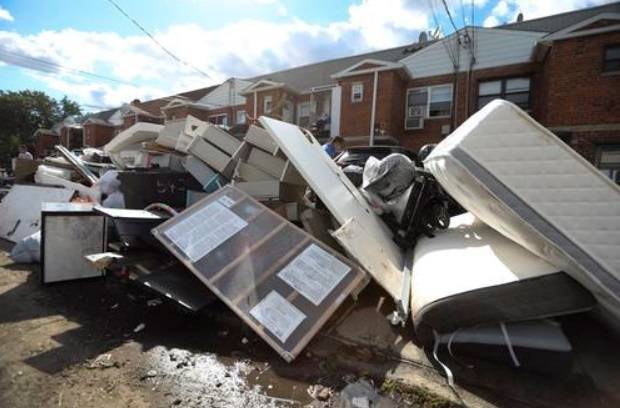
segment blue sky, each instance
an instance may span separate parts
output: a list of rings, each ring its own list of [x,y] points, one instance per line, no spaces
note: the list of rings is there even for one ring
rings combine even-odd
[[[199,69],[204,75],[173,60],[161,50],[107,0],[0,0],[0,89],[41,89],[57,97],[67,95],[82,104],[86,110],[115,106],[135,98],[146,99],[198,88],[220,82],[231,76],[246,77],[298,65],[405,44],[416,40],[421,30],[432,30],[436,27],[435,16],[444,35],[454,31],[440,0],[330,0],[299,1],[277,0],[113,0],[176,55]],[[471,12],[474,11],[474,24],[490,26],[512,21],[520,11],[528,19],[608,2],[604,0],[476,0],[470,1],[448,0],[447,4],[458,27],[471,23]],[[119,82],[84,76],[74,70],[86,71],[114,79]]]

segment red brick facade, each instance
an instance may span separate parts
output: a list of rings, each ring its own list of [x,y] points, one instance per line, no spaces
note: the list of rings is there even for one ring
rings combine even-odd
[[[41,130],[36,133],[34,146],[35,154],[35,158],[42,158],[47,156],[53,152],[55,145],[59,144],[59,136],[51,131]]]
[[[84,147],[101,147],[108,143],[116,134],[116,128],[113,126],[97,123],[87,122],[83,125],[84,139]]]
[[[375,122],[387,135],[395,137],[401,145],[416,151],[422,146],[429,143],[437,143],[478,109],[478,91],[480,82],[515,77],[530,77],[530,115],[561,136],[590,161],[595,161],[597,145],[620,144],[620,73],[602,73],[604,47],[611,44],[620,44],[620,33],[616,32],[556,41],[550,46],[548,54],[540,61],[465,72],[403,81],[397,70],[379,72]],[[369,135],[374,72],[338,80],[342,90],[341,115],[341,135],[346,137]],[[453,84],[452,114],[448,117],[436,118],[426,118],[422,129],[409,130],[405,128],[405,112],[407,89],[438,85]],[[351,102],[351,87],[357,83],[363,84],[364,95],[362,102]]]

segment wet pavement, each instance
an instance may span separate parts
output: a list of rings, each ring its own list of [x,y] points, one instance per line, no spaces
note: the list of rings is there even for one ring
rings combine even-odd
[[[342,406],[338,391],[363,377],[380,389],[384,379],[382,374],[374,376],[365,368],[352,366],[341,360],[343,354],[354,359],[373,357],[367,353],[322,334],[291,364],[285,362],[220,302],[214,301],[203,313],[191,314],[169,302],[156,300],[156,296],[135,283],[109,278],[44,286],[40,284],[37,266],[12,264],[6,256],[10,244],[0,241],[0,407],[199,407]],[[386,391],[399,406],[453,406],[450,402],[425,391],[406,393],[391,387]]]

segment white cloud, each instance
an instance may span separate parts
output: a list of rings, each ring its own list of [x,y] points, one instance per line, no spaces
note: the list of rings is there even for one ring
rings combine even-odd
[[[485,27],[494,27],[500,25],[500,22],[496,16],[490,15],[484,20],[483,25]]]
[[[0,20],[10,21],[10,22],[14,21],[14,18],[9,11],[1,6],[0,7]]]
[[[429,29],[429,14],[423,2],[400,0],[365,0],[348,8],[348,19],[324,24],[308,23],[297,18],[274,22],[251,19],[242,20],[213,30],[194,24],[173,25],[153,34],[159,41],[184,60],[210,74],[208,79],[191,69],[172,60],[144,35],[123,36],[112,32],[93,32],[70,29],[42,31],[35,34],[24,35],[10,31],[0,31],[0,60],[45,72],[36,76],[50,88],[65,93],[83,103],[95,105],[117,105],[135,98],[146,99],[198,88],[220,82],[230,77],[248,77],[294,66],[408,43],[417,40],[419,31]],[[50,63],[102,74],[140,85],[139,87],[83,78],[56,68]],[[15,54],[41,59],[49,64],[15,56]],[[282,4],[275,0],[258,0],[263,3]]]
[[[543,1],[525,0],[500,0],[491,11],[490,15],[484,21],[484,26],[495,26],[504,23],[510,23],[516,21],[517,14],[523,13],[525,20],[533,19],[555,14],[613,2],[614,0],[547,0]]]
[[[283,5],[279,5],[277,9],[277,14],[282,17],[284,17],[288,15],[288,9]]]

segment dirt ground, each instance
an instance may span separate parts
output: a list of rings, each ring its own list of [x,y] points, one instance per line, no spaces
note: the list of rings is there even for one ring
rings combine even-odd
[[[341,350],[339,344],[320,357],[310,348],[292,364],[286,363],[222,304],[214,300],[205,313],[191,314],[168,302],[159,302],[157,296],[137,286],[110,278],[41,286],[37,266],[15,265],[5,256],[10,244],[0,241],[0,407],[215,407],[314,406],[332,406],[336,403],[335,392],[361,376],[381,387],[382,378],[372,378],[368,373],[336,364],[337,359],[324,358],[346,352],[353,356],[361,350]],[[394,405],[446,407],[455,405],[424,390],[401,390],[390,382],[384,388]],[[308,395],[309,386],[314,394],[322,403]]]

